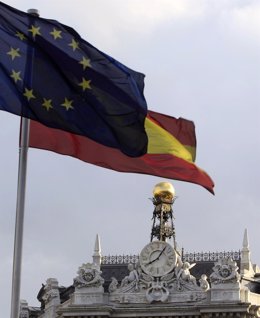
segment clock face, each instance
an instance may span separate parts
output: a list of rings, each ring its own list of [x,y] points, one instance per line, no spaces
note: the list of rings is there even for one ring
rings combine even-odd
[[[169,244],[163,241],[153,241],[145,246],[141,252],[139,259],[142,270],[146,273],[156,277],[159,277],[171,272],[176,264],[177,257],[173,247]]]

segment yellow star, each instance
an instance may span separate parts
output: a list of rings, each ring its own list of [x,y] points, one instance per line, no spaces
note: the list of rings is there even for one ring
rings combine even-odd
[[[16,72],[13,70],[12,69],[12,74],[10,75],[14,80],[16,84],[18,80],[19,82],[19,80],[22,81],[21,77],[20,76],[21,71]]]
[[[28,102],[29,101],[31,100],[29,99],[36,98],[33,94],[33,90],[32,89],[30,90],[26,88],[25,87],[25,91],[23,95],[27,98]]]
[[[22,41],[26,39],[25,35],[22,33],[18,31],[17,30],[16,35],[21,41]]]
[[[83,91],[85,91],[87,89],[91,89],[90,84],[91,80],[87,80],[84,78],[82,78],[82,82],[78,84],[78,85],[82,87]]]
[[[46,108],[47,112],[48,111],[52,108],[54,107],[51,105],[52,101],[53,100],[49,99],[48,100],[44,98],[43,97],[44,103],[43,101],[42,106]]]
[[[87,67],[91,67],[90,60],[91,59],[87,59],[83,56],[81,61],[78,63],[82,64],[84,71]]]
[[[21,56],[19,52],[20,50],[19,48],[15,49],[11,47],[10,51],[6,53],[11,56],[11,57],[13,61],[16,57],[20,57]]]
[[[54,37],[55,41],[57,38],[62,38],[61,33],[63,31],[57,30],[55,29],[57,28],[53,28],[53,31],[49,33]]]
[[[67,44],[72,47],[73,51],[74,51],[79,48],[79,43],[74,40],[73,38],[70,44]]]
[[[64,107],[65,107],[67,111],[70,109],[74,109],[73,105],[72,107],[73,100],[68,100],[66,97],[63,104],[60,105]]]
[[[32,33],[33,38],[35,38],[36,35],[41,35],[40,31],[40,27],[35,27],[37,26],[33,25],[30,27],[32,28],[27,30]]]

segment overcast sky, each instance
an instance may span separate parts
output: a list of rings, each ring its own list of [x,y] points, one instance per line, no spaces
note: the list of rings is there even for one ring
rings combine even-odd
[[[183,117],[195,121],[197,138],[197,165],[206,170],[215,182],[215,197],[198,185],[171,180],[178,196],[174,208],[177,244],[188,252],[241,250],[244,230],[248,229],[252,261],[260,265],[259,232],[260,208],[260,133],[260,2],[256,0],[129,0],[26,1],[11,0],[6,3],[24,11],[30,8],[38,8],[42,17],[55,19],[76,29],[82,37],[98,48],[130,67],[145,74],[145,94],[149,109],[176,117]],[[101,236],[102,255],[136,254],[149,242],[153,207],[151,200],[153,187],[165,179],[144,175],[120,173],[93,166],[72,158],[41,150],[29,149],[26,200],[21,298],[26,299],[30,305],[39,306],[36,296],[41,286],[49,277],[56,277],[61,285],[70,286],[82,262],[91,262],[96,232]],[[9,317],[10,309],[12,266],[17,184],[19,123],[19,117],[0,111],[0,143],[1,147],[0,166],[0,317]]]

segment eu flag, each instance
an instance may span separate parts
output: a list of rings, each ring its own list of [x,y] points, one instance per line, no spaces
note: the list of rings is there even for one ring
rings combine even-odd
[[[17,115],[36,120],[47,126],[68,131],[72,133],[85,136],[99,143],[110,147],[119,149],[128,156],[137,157],[147,152],[147,137],[144,126],[144,122],[147,114],[147,105],[143,94],[144,84],[144,75],[132,70],[96,48],[86,41],[73,29],[56,21],[33,16],[0,2],[0,109]]]

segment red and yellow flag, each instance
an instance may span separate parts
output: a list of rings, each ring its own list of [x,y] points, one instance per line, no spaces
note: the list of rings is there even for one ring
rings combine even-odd
[[[173,117],[151,111],[149,111],[145,121],[145,127],[148,138],[148,147],[146,155],[136,158],[132,158],[125,155],[117,149],[102,145],[88,138],[63,131],[46,127],[36,121],[31,121],[29,146],[32,147],[53,151],[57,153],[72,156],[86,162],[102,167],[117,171],[124,172],[147,174],[161,177],[194,183],[202,186],[213,193],[214,183],[207,173],[194,164],[196,152],[196,144],[195,127],[193,122],[182,118],[177,119]]]

